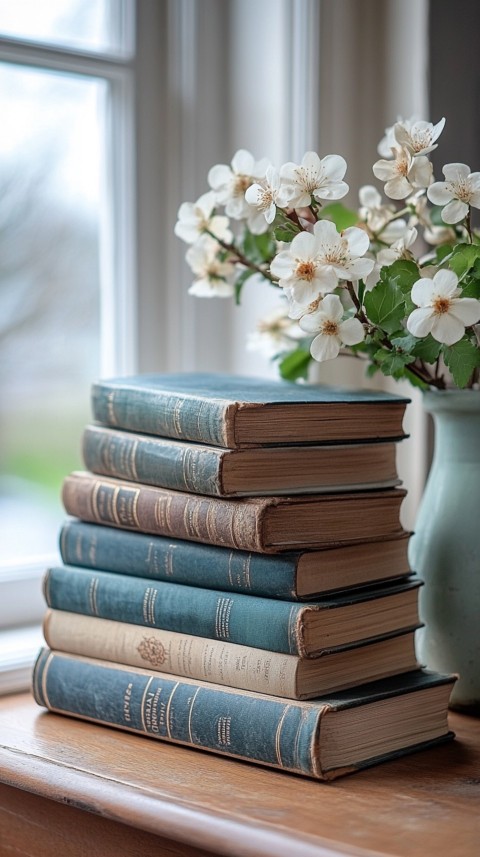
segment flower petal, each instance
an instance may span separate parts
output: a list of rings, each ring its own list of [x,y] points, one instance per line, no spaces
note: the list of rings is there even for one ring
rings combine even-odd
[[[340,182],[343,180],[347,167],[347,163],[343,157],[335,154],[330,154],[321,159],[321,163],[325,176],[332,182]]]
[[[350,263],[347,267],[347,272],[349,277],[354,280],[362,279],[370,274],[373,269],[375,263],[373,259],[365,258],[359,258]]]
[[[432,308],[423,307],[415,310],[408,317],[406,325],[409,332],[416,337],[422,338],[428,335],[431,331],[434,318]]]
[[[381,204],[381,196],[378,190],[374,186],[370,185],[363,185],[359,190],[359,197],[360,205],[369,208],[379,208]]]
[[[328,294],[323,298],[320,308],[324,316],[333,321],[337,322],[342,318],[344,311],[343,306],[338,295]]]
[[[340,181],[338,182],[325,184],[313,191],[314,197],[318,199],[331,199],[336,200],[345,196],[349,190],[349,186],[346,182]]]
[[[466,326],[474,325],[480,321],[480,301],[473,298],[453,298],[450,311],[450,315],[458,319]]]
[[[270,271],[273,276],[281,280],[284,279],[288,279],[292,277],[296,268],[296,264],[289,251],[280,251],[273,259],[270,265]]]
[[[427,197],[434,205],[445,205],[453,199],[453,193],[449,185],[445,182],[435,182],[429,186],[427,190]]]
[[[317,310],[311,313],[307,313],[299,320],[299,324],[302,330],[309,333],[313,333],[318,332],[321,326],[322,321],[324,317],[321,310]]]
[[[339,325],[339,332],[342,342],[346,345],[354,345],[364,340],[365,333],[362,323],[356,318],[351,318]]]
[[[372,168],[375,177],[383,181],[387,181],[391,179],[396,174],[395,161],[391,160],[382,159],[376,162],[375,162]]]
[[[413,188],[407,178],[396,174],[395,177],[387,182],[384,189],[386,195],[393,199],[405,199],[411,192]]]
[[[312,342],[310,347],[310,351],[315,360],[322,362],[326,360],[337,358],[340,348],[341,342],[338,336],[332,335],[319,334]]]
[[[341,238],[333,221],[323,220],[318,220],[314,226],[314,234],[318,239],[319,244],[337,245]]]
[[[409,180],[416,186],[414,187],[428,188],[432,180],[433,172],[433,167],[429,159],[424,154],[415,158],[411,169],[409,172]]]
[[[232,172],[229,166],[222,164],[212,166],[208,173],[208,182],[211,188],[217,190],[224,185],[228,183],[232,180]]]
[[[315,257],[318,251],[318,240],[315,235],[307,232],[299,232],[293,239],[290,246],[290,253],[292,257],[297,260],[310,261]]]
[[[470,174],[470,167],[462,163],[450,163],[443,166],[442,171],[448,182],[455,182],[459,180],[467,180]]]
[[[458,287],[458,277],[453,271],[445,269],[440,269],[435,275],[432,282],[433,284],[433,296],[438,297],[453,298]]]
[[[254,170],[254,157],[248,150],[240,149],[235,154],[232,159],[232,166],[234,173],[242,175],[252,175]]]
[[[309,151],[305,153],[302,159],[301,166],[306,170],[311,173],[320,175],[321,170],[324,159],[321,162],[319,155],[314,151]],[[338,177],[343,179],[343,174]]]
[[[369,247],[369,237],[365,230],[352,226],[354,227],[349,227],[342,232],[342,236],[347,240],[349,251],[352,256],[363,256],[367,251]]]
[[[467,216],[470,207],[465,203],[456,199],[454,199],[444,207],[441,215],[444,222],[448,224],[454,224],[459,222]]]
[[[431,332],[434,339],[447,345],[451,345],[459,341],[463,336],[465,331],[465,327],[463,323],[449,313],[442,313],[433,316],[433,322]]]
[[[411,299],[419,307],[431,307],[434,291],[434,285],[432,279],[424,277],[418,280],[413,284],[411,292]]]

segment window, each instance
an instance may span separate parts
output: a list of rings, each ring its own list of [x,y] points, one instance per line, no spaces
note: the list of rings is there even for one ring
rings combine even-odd
[[[81,466],[80,442],[82,430],[89,417],[89,388],[94,377],[134,370],[134,251],[132,162],[133,158],[133,3],[129,0],[46,0],[41,5],[32,0],[0,1],[0,106],[3,128],[0,143],[0,551],[0,627],[5,629],[0,647],[0,677],[12,675],[12,652],[17,651],[15,675],[40,641],[37,633],[23,634],[20,647],[16,628],[38,622],[44,610],[39,584],[46,564],[57,561],[57,535],[63,516],[60,494],[64,474]]]

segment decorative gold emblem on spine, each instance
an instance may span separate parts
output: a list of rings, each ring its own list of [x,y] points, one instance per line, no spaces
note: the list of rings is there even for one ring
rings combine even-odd
[[[167,660],[167,652],[164,645],[154,637],[144,637],[137,647],[137,650],[142,659],[150,663],[153,667],[158,668],[162,666]]]

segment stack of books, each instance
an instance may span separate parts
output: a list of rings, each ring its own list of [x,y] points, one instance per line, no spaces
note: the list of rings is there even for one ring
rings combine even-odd
[[[82,438],[85,470],[66,477],[62,497],[69,516],[59,536],[64,566],[48,569],[43,587],[48,608],[43,627],[48,648],[40,653],[33,676],[36,702],[55,711],[322,779],[328,779],[449,738],[447,709],[453,678],[423,671],[415,659],[414,634],[418,620],[418,582],[407,562],[408,535],[400,524],[400,508],[405,492],[399,485],[395,461],[396,443],[403,437],[402,422],[407,400],[389,394],[302,386],[221,375],[182,374],[131,377],[100,382],[93,387],[93,421]]]

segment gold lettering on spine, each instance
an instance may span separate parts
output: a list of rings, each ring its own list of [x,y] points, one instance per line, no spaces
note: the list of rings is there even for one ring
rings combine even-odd
[[[147,727],[145,719],[145,707],[148,691],[154,677],[152,675],[149,679],[145,687],[141,703],[141,711],[142,727],[145,732],[148,732]]]
[[[170,717],[170,710],[172,701],[174,694],[179,686],[179,683],[177,682],[172,690],[168,700],[166,711],[166,723],[167,735],[171,740]]]
[[[139,441],[135,440],[129,445],[128,452],[128,458],[127,467],[133,481],[139,481],[136,465],[136,458]]]
[[[177,437],[182,437],[182,428],[181,413],[184,402],[184,400],[180,400],[175,404],[172,415],[173,417],[174,431]]]
[[[275,738],[275,747],[277,760],[277,764],[281,767],[284,767],[283,762],[281,755],[281,731],[286,717],[291,707],[290,705],[286,705],[277,727]]]
[[[90,581],[88,592],[90,610],[93,615],[98,616],[97,594],[97,590],[99,585],[99,580],[97,576]]]
[[[193,710],[196,698],[202,688],[198,687],[192,699],[189,711],[188,720],[188,732],[190,743],[194,744],[191,727]]]
[[[113,425],[117,425],[117,421],[115,407],[115,394],[113,390],[107,393],[106,399],[108,418],[108,422]]]
[[[133,501],[131,507],[131,514],[136,527],[140,530],[140,525],[138,515],[138,504],[140,493],[137,489],[134,493]]]

